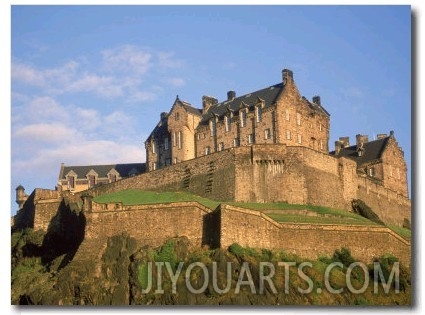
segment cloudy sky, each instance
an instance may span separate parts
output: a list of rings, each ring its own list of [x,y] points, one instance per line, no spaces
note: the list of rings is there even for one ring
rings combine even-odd
[[[144,141],[158,121],[160,112],[169,110],[177,96],[199,108],[203,94],[214,96],[223,101],[229,89],[240,95],[280,82],[282,68],[291,69],[301,94],[309,99],[320,94],[324,106],[331,115],[331,130],[330,149],[339,136],[350,136],[352,144],[357,133],[368,134],[370,140],[379,133],[388,133],[393,129],[407,160],[410,180],[411,156],[411,11],[409,6],[136,6],[11,6],[11,189],[14,202],[14,188],[21,183],[29,194],[36,187],[55,189],[61,162],[70,165],[145,162]],[[12,215],[18,206],[12,202]]]

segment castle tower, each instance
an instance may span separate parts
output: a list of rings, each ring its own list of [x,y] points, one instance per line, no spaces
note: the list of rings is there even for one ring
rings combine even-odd
[[[16,189],[16,202],[18,205],[20,210],[21,208],[22,210],[23,205],[28,198],[28,196],[25,192],[25,188],[21,185],[19,185]]]

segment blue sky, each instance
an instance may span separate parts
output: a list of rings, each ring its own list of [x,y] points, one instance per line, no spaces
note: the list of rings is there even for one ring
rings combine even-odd
[[[169,110],[177,96],[200,108],[202,95],[210,95],[224,101],[228,90],[235,90],[238,96],[280,82],[282,68],[292,69],[300,93],[309,99],[319,94],[323,105],[331,115],[330,149],[339,136],[349,136],[352,144],[357,133],[368,134],[370,140],[379,133],[389,133],[392,129],[405,154],[411,179],[411,6],[281,6],[11,6],[11,169],[12,215],[18,207],[14,202],[14,188],[21,183],[29,194],[36,187],[55,189],[61,161],[68,165],[145,162],[144,141],[158,121],[160,112]]]

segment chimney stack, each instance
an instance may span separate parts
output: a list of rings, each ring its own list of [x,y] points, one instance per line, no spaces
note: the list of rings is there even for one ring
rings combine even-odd
[[[335,155],[339,155],[340,152],[342,148],[342,142],[338,140],[336,141],[335,142]]]
[[[167,118],[168,114],[167,112],[161,112],[160,117],[161,121],[163,121]]]
[[[387,137],[387,134],[378,134],[377,137],[378,141],[380,139],[382,139]]]
[[[341,148],[345,148],[350,146],[349,141],[349,137],[341,137],[340,136],[339,141],[341,144]]]
[[[228,91],[227,94],[227,100],[229,101],[233,100],[236,96],[236,92],[232,90],[230,91]]]
[[[363,142],[363,144],[368,142],[368,136],[366,135],[357,134],[356,137],[356,145],[359,146],[361,142],[362,144]]]
[[[218,100],[216,98],[208,96],[203,96],[202,99],[203,108],[202,112],[203,114],[207,113],[211,106],[218,104]]]
[[[290,82],[293,82],[293,72],[291,70],[287,69],[283,69],[282,72],[282,80],[284,85],[285,85]]]
[[[313,103],[320,105],[321,105],[321,101],[320,96],[313,96]]]

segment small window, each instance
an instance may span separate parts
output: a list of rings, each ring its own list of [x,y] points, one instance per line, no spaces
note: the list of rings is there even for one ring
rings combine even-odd
[[[178,162],[178,160],[175,156],[174,160],[174,164],[177,164]]]
[[[285,112],[285,117],[286,121],[289,121],[290,119],[290,114],[289,109],[286,109]]]
[[[169,141],[168,137],[165,137],[164,140],[164,150],[168,150],[169,148]]]
[[[156,154],[156,150],[157,152],[156,148],[156,144],[153,140],[152,145],[152,153],[155,154]]]
[[[320,140],[320,148],[322,151],[324,146],[323,145],[323,140]]]
[[[229,132],[231,129],[231,117],[229,116],[225,116],[225,126],[226,132]]]
[[[178,121],[180,117],[179,112],[176,112],[175,115],[175,120]]]
[[[249,144],[253,144],[254,142],[254,135],[253,134],[249,134],[248,137],[248,142]]]
[[[177,136],[176,132],[173,132],[173,146],[176,146],[177,144]]]
[[[233,146],[235,147],[239,147],[240,143],[239,145],[239,138],[235,138],[233,141]]]
[[[302,125],[301,124],[301,115],[302,114],[298,113],[296,115],[296,121],[298,126]]]
[[[216,122],[214,118],[210,120],[210,126],[211,136],[215,136],[216,134]]]
[[[153,165],[153,170],[157,170],[158,167],[157,162],[154,162]]]
[[[247,116],[246,111],[241,111],[240,114],[240,123],[241,127],[245,127],[246,125],[246,118]]]
[[[205,149],[205,155],[209,155],[211,150],[210,151],[210,147],[208,145]]]
[[[265,139],[267,140],[271,138],[271,134],[270,129],[265,129]]]
[[[178,133],[178,148],[181,149],[182,147],[182,133],[180,130]]]
[[[69,175],[68,180],[69,189],[74,189],[75,187],[75,178],[74,176],[70,176]]]
[[[262,118],[262,108],[261,106],[257,106],[256,109],[256,120],[257,122],[261,122]]]
[[[322,131],[322,124],[319,124],[319,131]]]
[[[374,177],[375,175],[375,173],[374,168],[369,168],[368,173],[369,171],[369,176]]]
[[[222,142],[220,142],[218,146],[218,151],[222,151],[224,148],[224,143]]]
[[[302,138],[301,134],[298,134],[297,136],[297,140],[300,145],[302,142]]]
[[[291,139],[291,134],[290,130],[286,130],[286,139],[289,140]]]

